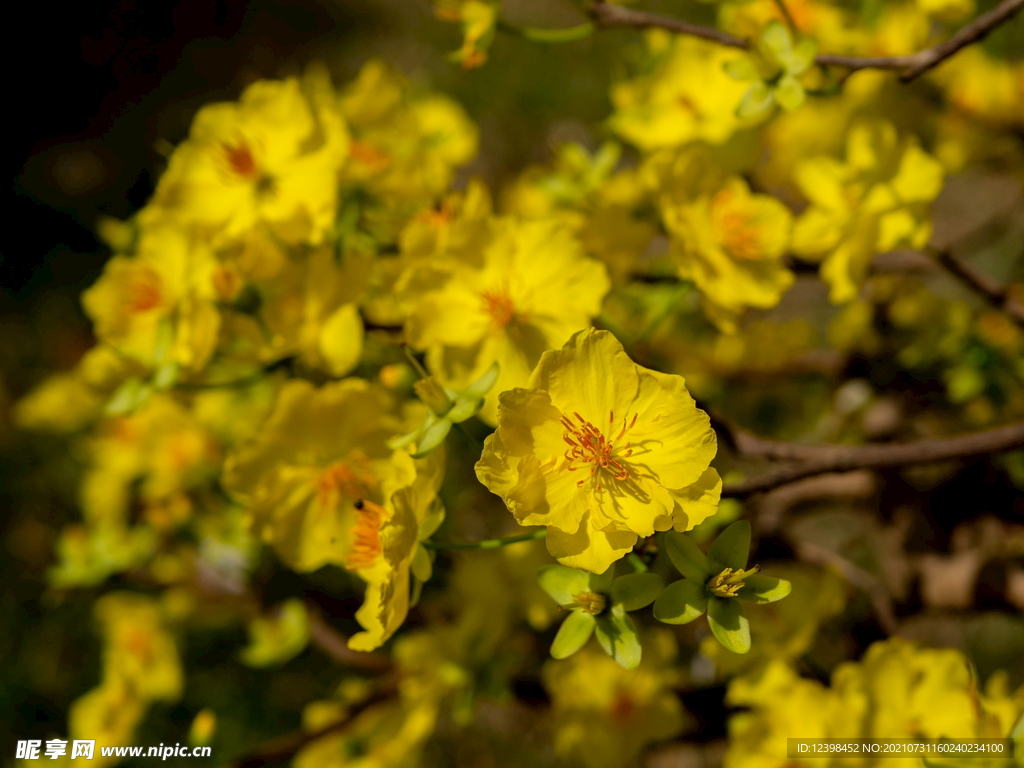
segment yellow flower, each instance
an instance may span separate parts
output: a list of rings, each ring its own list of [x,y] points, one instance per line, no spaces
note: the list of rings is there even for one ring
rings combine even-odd
[[[683,153],[674,163],[661,204],[664,222],[672,238],[674,258],[681,276],[694,282],[701,291],[707,315],[723,330],[735,333],[739,316],[747,307],[768,308],[775,306],[796,279],[780,260],[788,246],[792,217],[787,208],[772,196],[751,193],[746,182],[736,176],[723,179],[706,149],[695,149]]]
[[[265,667],[286,662],[301,652],[309,641],[308,615],[305,605],[298,598],[292,598],[275,607],[266,615],[257,616],[248,624],[249,644],[241,651],[241,660],[247,665],[253,667]]]
[[[161,222],[144,228],[134,256],[116,256],[107,262],[102,277],[82,295],[83,306],[94,324],[94,330],[98,338],[123,355],[149,366],[171,363],[186,369],[198,370],[208,362],[216,345],[220,322],[213,279],[216,263],[207,244],[177,227]]]
[[[844,303],[854,299],[868,272],[873,255],[901,246],[923,248],[932,234],[928,206],[942,188],[944,173],[940,163],[921,149],[913,138],[899,141],[894,125],[883,121],[858,123],[852,127],[847,137],[845,164],[826,156],[810,159],[796,166],[796,181],[811,204],[797,221],[793,233],[792,251],[808,258],[824,259],[820,275],[830,286],[830,298],[835,303]]]
[[[120,679],[126,681],[143,700],[176,700],[181,694],[183,675],[175,643],[166,626],[158,604],[144,596],[126,592],[116,592],[105,595],[96,602],[94,611],[101,628],[104,641],[103,660],[103,676],[105,681]]]
[[[197,112],[188,139],[175,149],[145,217],[169,215],[182,224],[193,225],[227,238],[238,236],[261,222],[269,225],[278,236],[290,241],[319,242],[332,226],[336,210],[338,175],[348,153],[348,134],[340,114],[304,94],[297,79],[255,82],[244,91],[239,101],[208,104]]]
[[[405,326],[411,347],[427,351],[429,367],[445,385],[459,390],[480,377],[496,360],[500,366],[499,377],[480,414],[485,421],[496,422],[496,393],[524,384],[544,351],[561,345],[576,331],[589,325],[610,285],[605,268],[600,263],[584,256],[577,240],[565,229],[552,220],[523,222],[503,220],[483,253],[483,263],[477,270],[468,265],[454,265],[433,284],[419,277],[426,271],[436,271],[429,265],[409,277],[408,301],[414,309]]]
[[[95,740],[93,757],[89,764],[98,768],[118,763],[122,757],[102,755],[101,747],[118,747],[130,744],[136,727],[145,714],[146,703],[129,683],[119,678],[110,679],[76,699],[70,706],[68,717],[68,740],[80,739]]]
[[[130,528],[115,526],[95,526],[87,527],[73,525],[63,528],[56,545],[57,562],[47,574],[48,581],[54,588],[88,587],[100,584],[112,574],[141,566],[147,562],[155,548],[156,532],[150,527],[141,525]]]
[[[461,22],[464,38],[462,47],[451,54],[451,59],[460,63],[464,69],[472,69],[480,66],[487,61],[487,51],[494,37],[499,11],[499,2],[483,2],[479,0],[438,0],[435,10],[436,15],[440,20]]]
[[[675,678],[672,666],[676,651],[673,636],[663,629],[646,634],[643,659],[636,669],[626,670],[592,644],[566,660],[546,662],[543,671],[543,681],[552,698],[552,726],[555,736],[555,749],[560,758],[578,761],[589,768],[619,768],[633,763],[647,744],[671,738],[680,732],[689,719],[672,689]]]
[[[365,603],[355,616],[367,631],[351,638],[350,647],[367,651],[382,644],[403,622],[408,606],[409,571],[420,541],[420,523],[428,520],[443,470],[443,450],[417,462],[405,451],[390,451],[387,440],[402,431],[402,423],[392,413],[393,404],[386,391],[359,379],[349,379],[316,389],[308,381],[294,380],[282,387],[275,410],[256,439],[236,449],[225,463],[224,483],[249,509],[257,532],[294,570],[308,572],[330,563],[355,571],[368,582]]]
[[[686,531],[716,512],[721,486],[717,472],[708,466],[716,451],[716,439],[706,414],[697,409],[681,377],[662,374],[635,365],[611,333],[588,329],[575,334],[561,350],[546,352],[525,387],[500,394],[497,431],[488,437],[476,471],[481,482],[504,500],[521,526],[547,525],[547,549],[564,565],[600,573],[631,550],[639,537],[670,529]]]
[[[659,31],[647,34],[647,43],[659,63],[652,74],[618,84],[612,88],[611,97],[615,112],[610,119],[610,126],[619,136],[644,150],[680,146],[698,139],[719,145],[728,140],[736,130],[752,123],[736,117],[736,111],[748,86],[732,79],[723,71],[723,63],[738,58],[737,53],[714,43],[687,36],[672,37]]]

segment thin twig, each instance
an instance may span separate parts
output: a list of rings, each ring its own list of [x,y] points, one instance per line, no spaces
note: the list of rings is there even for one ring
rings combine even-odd
[[[999,6],[962,28],[944,42],[910,55],[869,57],[823,54],[816,55],[815,64],[845,67],[851,70],[872,69],[901,70],[900,79],[904,82],[911,81],[968,45],[981,40],[997,27],[1012,18],[1024,5],[1024,0],[1004,0]],[[693,24],[670,17],[634,10],[602,1],[593,3],[590,12],[597,26],[606,28],[620,26],[640,28],[658,28],[702,38],[727,46],[742,49],[750,49],[750,41],[738,38],[715,28]]]
[[[322,617],[318,606],[311,602],[307,602],[308,627],[311,644],[337,663],[372,672],[384,672],[392,667],[391,658],[386,654],[378,652],[363,652],[350,649],[347,643],[347,638],[328,624]]]
[[[799,34],[799,30],[786,4],[785,0],[774,0],[776,5],[784,19],[791,32],[795,35]]]
[[[757,492],[766,491],[806,477],[832,472],[911,465],[963,458],[1024,448],[1024,421],[995,429],[948,438],[923,439],[905,443],[854,445],[813,445],[770,440],[733,430],[732,438],[740,454],[794,462],[738,482],[727,483],[722,490],[723,497],[744,497]]]
[[[545,538],[547,531],[546,527],[526,533],[507,537],[474,542],[439,542],[425,541],[421,543],[425,548],[437,550],[472,549],[493,549],[521,542]]]
[[[947,271],[988,302],[994,307],[1010,316],[1015,323],[1024,328],[1024,308],[1011,297],[1006,290],[988,277],[976,271],[971,267],[955,258],[947,251],[941,251],[936,255],[937,260]]]
[[[796,551],[801,560],[832,568],[838,572],[847,582],[865,592],[877,617],[879,624],[888,635],[894,635],[898,628],[898,622],[895,615],[891,597],[883,584],[877,577],[861,568],[839,554],[817,544],[806,541],[799,541],[794,543]]]

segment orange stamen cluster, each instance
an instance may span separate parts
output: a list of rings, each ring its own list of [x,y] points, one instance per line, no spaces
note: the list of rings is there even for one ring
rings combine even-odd
[[[711,201],[712,215],[722,244],[733,257],[740,260],[751,261],[760,259],[762,255],[757,227],[748,211],[739,210],[732,206],[733,196],[731,190],[720,190]]]
[[[485,291],[480,294],[484,304],[484,310],[492,319],[495,326],[501,328],[510,324],[516,317],[515,309],[508,293],[504,291]]]
[[[235,145],[223,144],[224,153],[229,167],[234,174],[243,178],[250,178],[256,175],[257,167],[256,161],[251,149],[244,141],[241,141]]]
[[[350,570],[358,570],[371,567],[382,552],[382,547],[379,534],[380,527],[386,514],[384,509],[375,503],[364,500],[357,500],[355,504],[357,519],[351,534],[351,549],[344,566]]]
[[[334,509],[339,499],[339,493],[350,499],[362,499],[377,487],[377,481],[370,470],[368,457],[358,452],[353,452],[347,459],[336,462],[322,472],[317,481],[317,497],[321,510]]]
[[[140,267],[132,271],[126,289],[125,300],[128,312],[134,314],[148,311],[159,306],[162,300],[162,282],[160,276],[153,270],[147,267]]]
[[[613,478],[620,481],[628,479],[629,473],[619,460],[628,458],[633,454],[629,441],[624,445],[620,454],[616,451],[615,442],[623,438],[637,421],[637,414],[627,423],[626,417],[623,418],[622,427],[615,438],[609,439],[590,422],[584,419],[578,412],[573,412],[579,424],[575,423],[568,416],[562,416],[561,423],[566,430],[562,438],[569,446],[564,455],[569,463],[567,468],[570,472],[581,468],[573,466],[574,462],[590,465],[590,475],[577,482],[577,487],[582,487],[587,479],[594,477],[599,469],[604,469],[612,473]],[[614,411],[610,411],[610,425],[615,423]],[[599,477],[595,488],[599,492],[602,488]]]

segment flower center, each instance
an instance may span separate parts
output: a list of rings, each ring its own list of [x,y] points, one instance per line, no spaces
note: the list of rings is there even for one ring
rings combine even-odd
[[[162,299],[160,276],[153,270],[147,267],[139,267],[131,272],[127,283],[125,300],[128,312],[133,314],[145,312],[159,306]]]
[[[612,700],[610,708],[610,713],[613,721],[618,724],[623,724],[630,719],[636,708],[636,703],[632,696],[626,691],[618,690]]]
[[[256,175],[257,165],[251,149],[245,142],[241,142],[233,146],[225,143],[223,146],[225,157],[232,172],[238,176],[245,178],[250,178]]]
[[[358,570],[371,567],[377,558],[383,552],[379,534],[380,527],[386,515],[385,509],[374,503],[364,500],[357,500],[354,505],[357,512],[357,519],[351,533],[351,548],[345,563],[345,567],[350,570]]]
[[[358,163],[368,166],[372,166],[382,167],[388,164],[389,158],[386,153],[369,143],[358,141],[353,141],[350,145],[349,153],[351,158]]]
[[[336,462],[322,472],[317,481],[317,497],[321,510],[334,510],[342,494],[349,499],[361,499],[377,488],[377,481],[370,470],[368,457],[358,451],[353,451],[347,458]]]
[[[711,215],[723,246],[735,259],[746,261],[754,261],[762,258],[762,250],[760,246],[757,226],[749,212],[735,206],[732,191],[724,189],[714,195],[711,202]]]
[[[744,585],[745,578],[758,572],[761,568],[757,565],[745,571],[726,568],[707,583],[707,588],[713,595],[723,598],[736,597],[737,593]]]
[[[616,448],[615,443],[624,437],[637,421],[637,414],[628,422],[624,416],[622,426],[615,438],[606,438],[604,434],[590,422],[584,419],[578,412],[574,412],[578,425],[566,416],[562,416],[561,423],[566,430],[562,438],[569,446],[564,455],[569,463],[567,467],[568,471],[575,471],[581,467],[573,466],[573,463],[590,464],[590,473],[588,478],[584,478],[577,482],[577,487],[582,487],[589,477],[594,477],[599,469],[607,470],[617,480],[627,480],[630,474],[620,460],[628,458],[633,454],[629,442],[625,443],[620,454]],[[610,425],[615,423],[614,411],[610,411]],[[602,490],[599,477],[595,489]]]
[[[491,318],[494,325],[498,328],[504,328],[516,319],[515,307],[507,291],[499,290],[485,291],[480,294],[484,304],[484,310]]]
[[[601,594],[588,591],[577,593],[572,596],[573,602],[568,607],[579,608],[586,613],[594,616],[598,615],[604,611],[607,605],[607,600],[605,596]]]

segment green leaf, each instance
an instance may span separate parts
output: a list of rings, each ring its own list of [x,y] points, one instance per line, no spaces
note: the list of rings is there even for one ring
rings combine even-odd
[[[746,566],[750,547],[751,533],[750,523],[744,520],[740,520],[727,527],[710,546],[708,553],[708,558],[711,563],[713,572],[718,572],[727,567],[736,570],[743,570]]]
[[[761,604],[774,602],[783,598],[790,594],[792,586],[788,580],[762,575],[753,575],[747,577],[737,595],[739,599]]]
[[[613,562],[602,574],[589,574],[589,587],[590,591],[605,593],[609,593],[615,574],[616,565]]]
[[[782,77],[776,86],[775,91],[775,97],[777,101],[782,107],[788,111],[793,111],[799,108],[805,102],[805,93],[803,87],[790,73]]]
[[[761,75],[754,61],[748,56],[744,56],[739,58],[728,60],[723,65],[723,69],[728,76],[733,79],[739,81],[755,81],[761,79]]]
[[[691,622],[699,617],[707,610],[709,598],[703,584],[687,579],[674,582],[664,589],[655,602],[653,612],[655,618],[659,621],[669,624],[683,624]]]
[[[814,39],[804,37],[796,45],[793,50],[791,65],[787,70],[793,75],[797,75],[801,74],[809,68],[813,62],[817,51],[817,45]]]
[[[429,454],[442,444],[450,431],[452,427],[452,422],[447,419],[440,419],[424,431],[422,438],[417,443],[417,448],[416,453],[412,454],[413,458],[421,458]]]
[[[500,370],[500,364],[495,360],[486,372],[468,386],[459,397],[468,397],[476,399],[482,399],[493,387],[497,381]]]
[[[770,53],[782,64],[792,56],[792,39],[789,31],[779,20],[771,20],[765,27],[762,33],[761,40]]]
[[[550,649],[551,656],[556,659],[564,659],[573,654],[585,645],[594,631],[596,620],[592,615],[578,610],[573,610],[562,624],[554,640]]]
[[[625,613],[620,606],[614,606],[612,611],[598,618],[596,624],[596,633],[598,641],[607,654],[623,667],[627,669],[635,669],[641,661],[641,648],[633,622]]]
[[[745,93],[736,111],[737,117],[743,118],[752,117],[763,114],[771,108],[775,101],[774,92],[765,82],[755,82]]]
[[[714,574],[707,558],[693,539],[685,534],[674,531],[670,531],[665,534],[663,539],[665,548],[673,564],[680,573],[687,578],[697,582],[703,583]]]
[[[590,581],[592,576],[587,572],[560,565],[548,565],[541,568],[538,572],[538,580],[542,588],[558,605],[566,605],[573,602],[573,595],[586,591],[591,591]]]
[[[665,586],[662,577],[653,573],[647,572],[630,574],[619,577],[612,582],[610,587],[612,603],[621,605],[625,611],[634,611],[645,607],[655,601]]]
[[[411,565],[411,570],[414,576],[422,582],[426,582],[430,580],[432,573],[432,562],[429,553],[426,548],[417,544],[416,549]]]
[[[483,399],[477,398],[465,398],[462,396],[457,396],[453,406],[446,414],[446,418],[453,423],[462,423],[478,413],[483,404]]]
[[[748,622],[738,601],[732,598],[723,599],[711,598],[708,607],[708,618],[710,627],[715,637],[727,650],[739,654],[747,653],[750,649],[751,642]]]

